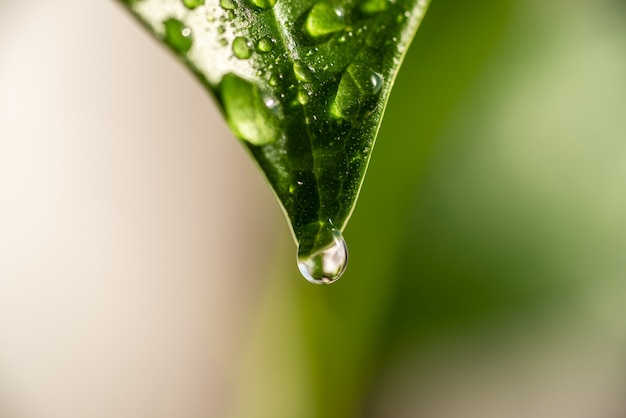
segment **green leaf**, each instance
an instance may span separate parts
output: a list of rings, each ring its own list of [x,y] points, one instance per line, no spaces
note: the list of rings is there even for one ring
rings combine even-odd
[[[233,132],[245,144],[263,172],[284,209],[299,247],[298,256],[300,271],[313,283],[331,283],[343,273],[347,260],[347,251],[341,234],[351,214],[358,196],[395,75],[430,0],[213,0],[120,0],[160,39],[166,43],[195,73],[215,96]]]

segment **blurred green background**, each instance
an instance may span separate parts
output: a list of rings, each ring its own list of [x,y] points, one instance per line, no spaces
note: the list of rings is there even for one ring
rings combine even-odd
[[[397,78],[359,203],[345,234],[352,259],[344,277],[330,288],[312,288],[305,282],[285,281],[284,265],[276,267],[243,373],[241,417],[417,417],[421,418],[520,417],[625,417],[626,339],[626,56],[626,4],[618,1],[544,1],[488,0],[480,2],[434,0]]]
[[[391,97],[359,201],[345,233],[351,260],[343,278],[331,286],[313,286],[300,277],[295,262],[295,246],[268,187],[218,115],[217,108],[195,79],[114,1],[26,0],[0,4],[0,418],[207,418],[625,418],[626,412],[626,4],[623,0],[434,0],[410,49]]]

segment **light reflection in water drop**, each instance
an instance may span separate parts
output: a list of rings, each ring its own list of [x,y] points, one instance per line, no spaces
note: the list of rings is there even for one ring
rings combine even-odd
[[[303,255],[299,254],[297,260],[299,269],[302,275],[310,282],[314,284],[329,284],[334,282],[339,279],[347,267],[348,255],[346,243],[340,231],[336,230],[332,230],[332,242],[327,246],[310,254]]]

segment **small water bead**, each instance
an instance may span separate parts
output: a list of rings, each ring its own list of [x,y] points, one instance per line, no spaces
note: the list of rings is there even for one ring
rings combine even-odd
[[[299,60],[295,60],[293,65],[293,69],[297,79],[302,82],[308,82],[312,81],[313,77],[313,73],[312,69],[303,62]]]
[[[223,34],[225,32],[226,28],[222,25],[220,25],[219,27],[218,25],[217,31],[219,34]]]
[[[223,104],[227,120],[234,133],[240,138],[249,142],[254,145],[263,145],[275,141],[279,134],[277,126],[281,113],[280,104],[278,100],[262,92],[256,85],[233,74],[226,74],[219,85],[220,97]]]
[[[220,38],[219,41],[220,45],[224,47],[226,47],[228,44],[228,40],[225,38]]]
[[[277,0],[250,0],[250,1],[253,5],[258,7],[262,9],[269,9],[273,7],[276,3]]]
[[[334,282],[339,279],[347,267],[348,257],[347,247],[344,239],[340,231],[333,229],[330,232],[332,238],[330,243],[326,246],[311,253],[302,253],[299,247],[297,261],[299,270],[304,277],[310,282],[314,284],[329,284]]]
[[[305,21],[304,27],[309,36],[316,38],[320,38],[342,30],[344,29],[346,25],[344,21],[344,13],[342,9],[335,7],[328,3],[324,2],[319,2],[312,7]]]
[[[190,9],[194,9],[197,7],[204,5],[205,1],[206,0],[183,0],[184,5],[188,8]]]
[[[258,40],[256,47],[258,52],[265,53],[270,52],[273,48],[273,40],[267,37],[264,37]]]
[[[362,13],[369,15],[375,14],[386,10],[388,6],[389,2],[388,0],[366,0],[359,5],[359,8]]]
[[[235,0],[220,0],[220,5],[223,9],[228,10],[233,10],[237,8],[237,4]]]
[[[172,47],[177,53],[186,53],[191,47],[193,43],[192,35],[191,31],[184,23],[179,20],[174,18],[171,18],[163,22],[165,29],[164,41]]]
[[[233,52],[237,58],[242,59],[247,59],[251,57],[253,50],[254,46],[252,42],[248,38],[242,37],[236,37],[233,42],[232,48]]]
[[[303,88],[300,88],[297,95],[297,101],[302,105],[304,105],[308,104],[311,93],[307,91]]]
[[[358,115],[364,102],[378,94],[382,87],[384,81],[383,76],[366,66],[355,63],[352,63],[346,70],[342,76],[339,84],[337,93],[331,105],[331,112],[335,117],[353,121]]]

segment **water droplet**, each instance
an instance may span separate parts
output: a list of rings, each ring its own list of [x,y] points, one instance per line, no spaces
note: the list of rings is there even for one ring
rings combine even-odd
[[[279,77],[277,75],[273,74],[270,78],[269,80],[269,84],[274,87],[278,85],[279,81]]]
[[[341,277],[347,267],[348,255],[346,243],[340,231],[332,229],[328,232],[329,238],[329,242],[323,247],[310,252],[304,253],[301,250],[302,245],[299,246],[297,261],[300,272],[308,281],[314,284],[329,284],[334,282]]]
[[[262,9],[269,9],[273,7],[276,3],[277,0],[250,0],[250,1],[253,5],[258,7]]]
[[[293,69],[297,79],[302,82],[308,82],[312,81],[313,74],[312,69],[300,60],[296,60],[293,65]]]
[[[253,49],[253,43],[248,39],[244,37],[236,37],[233,42],[232,49],[236,57],[240,59],[248,59],[252,55]]]
[[[183,2],[187,8],[192,9],[194,9],[199,6],[204,5],[205,1],[206,0],[183,0]]]
[[[331,112],[335,117],[353,121],[357,116],[365,103],[379,93],[383,84],[383,76],[364,65],[353,63],[346,70],[342,76],[339,84],[337,93],[331,106]]]
[[[228,10],[226,14],[227,20],[231,20],[235,19],[236,15],[234,10]],[[232,27],[232,24],[231,25]]]
[[[220,38],[219,41],[220,45],[225,47],[226,46],[228,45],[228,40],[224,38]]]
[[[366,0],[360,4],[359,8],[363,14],[370,15],[375,14],[383,11],[387,9],[388,5],[388,0]]]
[[[267,37],[262,37],[257,43],[257,51],[265,53],[270,52],[273,48],[273,40]]]
[[[302,105],[304,105],[308,104],[309,100],[309,96],[312,94],[308,92],[304,89],[302,88],[298,90],[297,98],[298,102]]]
[[[263,94],[256,85],[233,74],[227,74],[222,80],[219,87],[221,100],[224,107],[227,120],[232,130],[238,137],[255,145],[263,145],[274,141],[278,136],[278,121],[281,112],[278,100],[269,95]]]
[[[186,53],[191,48],[193,41],[191,31],[184,23],[179,20],[174,18],[171,18],[163,22],[165,29],[164,41],[170,45],[177,53]]]
[[[319,38],[342,30],[345,28],[344,15],[343,10],[325,2],[319,2],[312,7],[306,19],[304,26],[308,35],[314,38]]]
[[[217,31],[219,34],[223,34],[225,31],[226,30],[224,26],[223,25],[219,25],[221,26],[218,26]]]
[[[237,8],[237,4],[235,0],[220,0],[220,5],[223,9],[228,10],[233,10]]]

